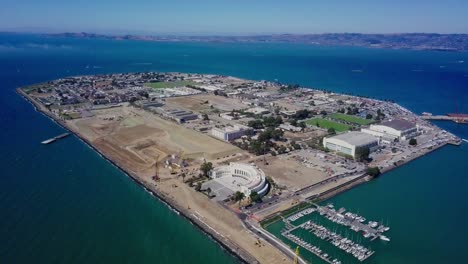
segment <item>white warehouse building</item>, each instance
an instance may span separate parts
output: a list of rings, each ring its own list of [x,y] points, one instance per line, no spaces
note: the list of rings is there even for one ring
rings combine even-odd
[[[385,141],[392,141],[396,139],[403,140],[409,139],[417,135],[417,126],[413,123],[409,121],[402,119],[394,119],[387,121],[375,125],[371,125],[368,129],[361,129],[362,132],[375,136]]]
[[[263,171],[254,165],[239,163],[231,163],[227,165],[214,168],[210,173],[211,180],[203,184],[201,188],[205,189],[210,188],[212,193],[216,195],[215,200],[225,200],[238,191],[243,192],[247,198],[253,191],[257,192],[260,196],[264,196],[269,191],[269,184]]]
[[[226,141],[231,141],[239,138],[245,135],[246,135],[252,131],[252,128],[238,124],[234,124],[236,125],[230,125],[222,127],[215,127],[211,129],[210,133],[213,137]]]
[[[353,131],[350,132],[323,139],[323,146],[333,151],[339,152],[345,154],[350,155],[354,158],[356,158],[356,150],[361,148],[362,149],[366,149],[368,148],[370,152],[374,151],[378,146],[378,139],[371,135],[361,132],[357,132]]]

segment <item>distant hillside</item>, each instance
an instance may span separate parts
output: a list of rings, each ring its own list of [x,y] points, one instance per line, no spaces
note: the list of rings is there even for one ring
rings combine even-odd
[[[452,51],[468,51],[468,34],[405,33],[399,34],[371,34],[349,33],[306,34],[282,34],[264,35],[242,36],[178,36],[174,35],[160,36],[128,35],[105,35],[81,32],[82,33],[71,33],[49,34],[47,36],[75,38],[84,38],[91,39],[95,38],[104,39],[127,40],[162,41],[188,41],[211,42],[271,42],[300,43],[317,45],[344,46],[353,46],[379,48],[402,49],[427,50]]]

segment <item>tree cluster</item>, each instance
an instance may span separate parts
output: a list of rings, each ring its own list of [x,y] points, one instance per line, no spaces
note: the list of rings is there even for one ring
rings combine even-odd
[[[379,168],[377,167],[371,167],[367,168],[367,174],[371,176],[376,177],[380,175],[380,173],[381,173]]]
[[[213,164],[210,162],[203,162],[205,163],[201,164],[200,168],[201,172],[202,170],[203,176],[207,177],[209,173],[213,168]]]
[[[261,129],[267,127],[277,127],[283,123],[281,116],[273,117],[274,116],[269,116],[262,119],[260,119],[252,120],[248,122],[248,126],[253,128],[256,129]]]

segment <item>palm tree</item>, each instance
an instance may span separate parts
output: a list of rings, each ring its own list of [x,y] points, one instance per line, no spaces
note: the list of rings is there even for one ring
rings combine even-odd
[[[240,206],[241,201],[245,199],[245,194],[243,192],[237,191],[234,195],[234,200],[239,203],[239,208]]]

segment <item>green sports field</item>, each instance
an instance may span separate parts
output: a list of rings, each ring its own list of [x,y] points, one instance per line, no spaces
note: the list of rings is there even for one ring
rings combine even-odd
[[[145,83],[145,87],[146,86],[156,89],[168,88],[183,87],[189,85],[197,86],[197,83],[189,81],[177,81],[175,82],[157,82]]]
[[[315,118],[306,121],[306,124],[316,126],[317,126],[318,123],[318,127],[325,128],[325,129],[334,128],[336,132],[341,132],[349,130],[351,127],[351,126],[344,124],[320,118]]]
[[[368,125],[374,122],[371,120],[365,119],[350,115],[338,113],[333,113],[331,116],[331,118],[348,122],[353,123],[360,125]]]

